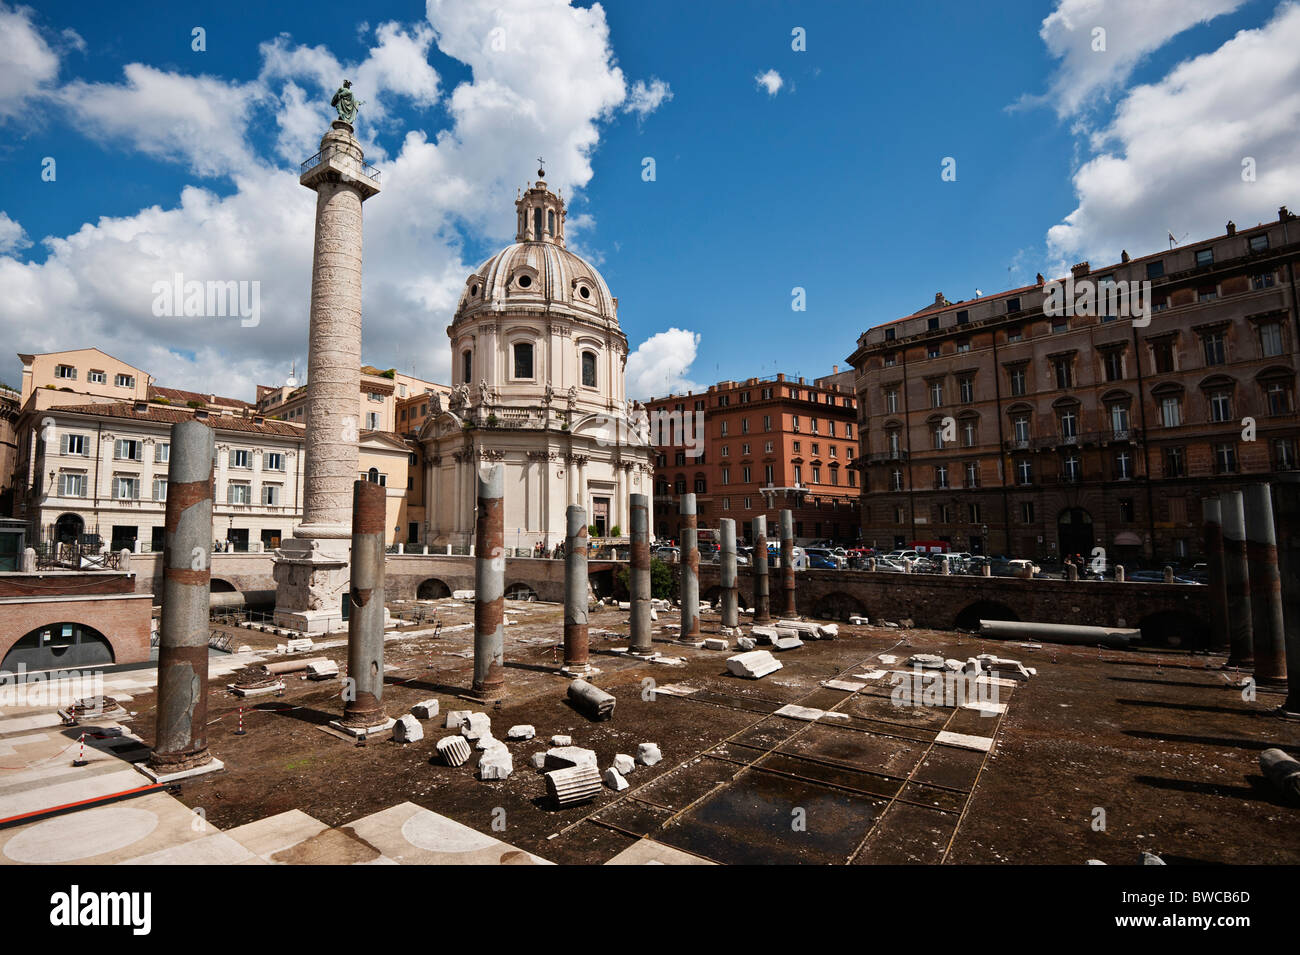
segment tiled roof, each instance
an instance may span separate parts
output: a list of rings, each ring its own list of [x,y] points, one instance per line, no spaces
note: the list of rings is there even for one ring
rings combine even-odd
[[[155,386],[151,385],[148,390],[149,398],[161,397],[173,402],[185,403],[191,401],[201,402],[205,405],[216,405],[245,408],[251,409],[255,407],[252,403],[240,399],[200,393],[179,389]]]
[[[48,413],[57,414],[67,413],[170,424],[196,419],[194,409],[178,409],[149,405],[146,410],[137,410],[133,403],[120,402],[109,404],[92,404],[63,406],[50,409]],[[273,435],[300,438],[304,433],[303,429],[281,421],[266,419],[260,424],[255,423],[252,417],[210,412],[206,418],[197,419],[216,430]]]

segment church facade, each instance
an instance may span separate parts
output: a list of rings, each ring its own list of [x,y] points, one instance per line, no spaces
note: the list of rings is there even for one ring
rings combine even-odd
[[[448,331],[452,355],[452,392],[446,403],[433,395],[429,416],[418,434],[424,453],[429,543],[466,549],[474,537],[476,478],[479,467],[500,462],[505,468],[505,527],[507,548],[550,550],[564,539],[566,506],[580,504],[599,537],[624,536],[629,533],[629,494],[651,492],[652,462],[646,411],[626,398],[624,373],[629,344],[617,321],[617,302],[598,270],[564,247],[564,199],[550,190],[540,177],[517,201],[517,239],[469,275]]]

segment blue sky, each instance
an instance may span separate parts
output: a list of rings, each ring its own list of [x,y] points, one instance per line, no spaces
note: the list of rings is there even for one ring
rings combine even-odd
[[[95,345],[150,369],[166,384],[251,396],[253,382],[277,383],[305,353],[312,195],[296,185],[295,169],[327,127],[329,88],[348,74],[365,103],[357,132],[384,173],[384,192],[366,204],[365,361],[443,380],[450,374],[444,330],[467,272],[512,237],[514,190],[532,176],[540,152],[570,202],[570,245],[603,270],[631,344],[630,391],[641,395],[752,374],[823,374],[845,359],[862,329],[921,308],[941,290],[953,301],[1050,276],[1082,257],[1097,263],[1163,248],[1167,228],[1192,238],[1274,217],[1279,204],[1300,205],[1296,41],[1300,13],[1293,5],[1243,0],[1061,0],[1057,3],[614,3],[575,10],[556,0],[434,3],[117,5],[43,4],[35,9],[0,6],[5,192],[0,202],[0,279],[10,292],[0,307],[1,379],[17,381],[16,353]],[[261,324],[154,318],[148,284],[177,270],[197,279],[254,279],[263,283]],[[1258,180],[1241,181],[1240,157],[1257,159]],[[806,289],[807,312],[791,311],[793,287]],[[943,157],[956,159],[956,182],[940,179]],[[192,51],[192,27],[206,29],[206,51]],[[773,94],[756,79],[771,70],[782,80]],[[56,159],[56,181],[40,180],[44,158]],[[642,181],[643,158],[654,157],[656,181]],[[806,30],[806,51],[791,50],[794,28]],[[1105,29],[1106,50],[1094,50],[1096,26]]]

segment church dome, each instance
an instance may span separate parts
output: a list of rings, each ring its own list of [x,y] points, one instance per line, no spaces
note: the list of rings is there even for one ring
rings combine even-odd
[[[490,258],[467,278],[453,324],[483,311],[543,311],[604,326],[617,325],[617,302],[598,270],[565,247],[564,222],[566,215],[563,199],[549,190],[541,179],[517,200],[517,240]]]

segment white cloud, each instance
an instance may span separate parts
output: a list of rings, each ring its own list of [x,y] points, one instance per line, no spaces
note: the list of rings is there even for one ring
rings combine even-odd
[[[648,85],[643,80],[638,80],[633,84],[623,111],[636,113],[639,119],[643,119],[665,102],[669,101],[674,97],[668,83],[654,77]]]
[[[626,365],[626,389],[629,397],[640,400],[696,389],[698,385],[686,376],[697,355],[700,338],[699,333],[673,327],[651,336],[629,354]]]
[[[780,74],[774,69],[770,69],[765,72],[759,74],[755,76],[755,81],[757,86],[765,90],[769,96],[775,96],[783,86],[784,82]]]
[[[1300,195],[1300,18],[1300,5],[1284,4],[1267,25],[1239,33],[1216,50],[1181,63],[1161,81],[1132,89],[1121,103],[1111,124],[1092,138],[1092,147],[1100,153],[1081,167],[1073,178],[1080,205],[1047,235],[1049,250],[1064,262],[1094,256],[1112,262],[1124,246],[1138,254],[1160,248],[1169,227],[1178,235],[1207,236],[1221,233],[1229,218],[1244,226],[1275,218],[1277,208]],[[1256,182],[1242,181],[1242,161],[1248,156],[1256,161]]]
[[[42,94],[56,78],[59,71],[60,61],[57,53],[42,36],[32,20],[33,11],[26,7],[13,7],[0,3],[0,63],[5,66],[0,71],[0,120],[7,120],[31,108],[31,98]]]
[[[43,240],[49,252],[42,263],[0,253],[0,336],[15,351],[44,351],[93,345],[148,369],[166,384],[252,397],[254,383],[281,382],[294,358],[304,366],[311,266],[314,196],[297,183],[298,162],[315,151],[333,113],[327,99],[345,75],[366,103],[358,129],[369,158],[381,163],[383,192],[365,203],[364,360],[443,380],[450,375],[449,347],[444,332],[472,264],[463,261],[459,227],[492,240],[513,238],[515,190],[545,155],[548,181],[569,199],[591,179],[590,156],[600,140],[600,124],[613,116],[629,96],[600,5],[573,10],[560,0],[430,2],[427,25],[380,25],[365,59],[349,66],[324,47],[305,47],[284,36],[262,44],[262,69],[248,82],[173,73],[145,64],[131,64],[120,83],[73,82],[59,93],[70,118],[107,144],[186,165],[194,176],[227,177],[235,188],[228,196],[188,186],[174,203],[163,202],[130,215],[89,221],[71,235]],[[177,319],[152,316],[152,284],[178,273],[200,281],[258,280],[261,284],[261,324],[243,329],[238,319]],[[438,75],[425,60],[435,41],[443,52],[469,65],[471,77],[446,95],[450,125],[431,133],[399,119],[397,98],[421,108],[442,97]],[[363,139],[378,128],[401,137],[389,155]],[[271,127],[270,156],[259,155],[249,122]],[[569,219],[579,233],[591,214],[577,207]],[[494,50],[490,32],[499,27],[507,50]],[[0,77],[12,66],[0,57]]]
[[[1056,9],[1043,20],[1039,34],[1053,57],[1060,61],[1044,97],[1025,97],[1020,103],[1030,105],[1048,100],[1062,118],[1078,113],[1099,97],[1104,97],[1123,86],[1140,60],[1186,29],[1237,9],[1245,0],[1143,0],[1139,4],[1126,0],[1060,0]]]
[[[12,219],[5,211],[0,211],[0,254],[8,254],[29,247],[31,243],[20,223]]]

